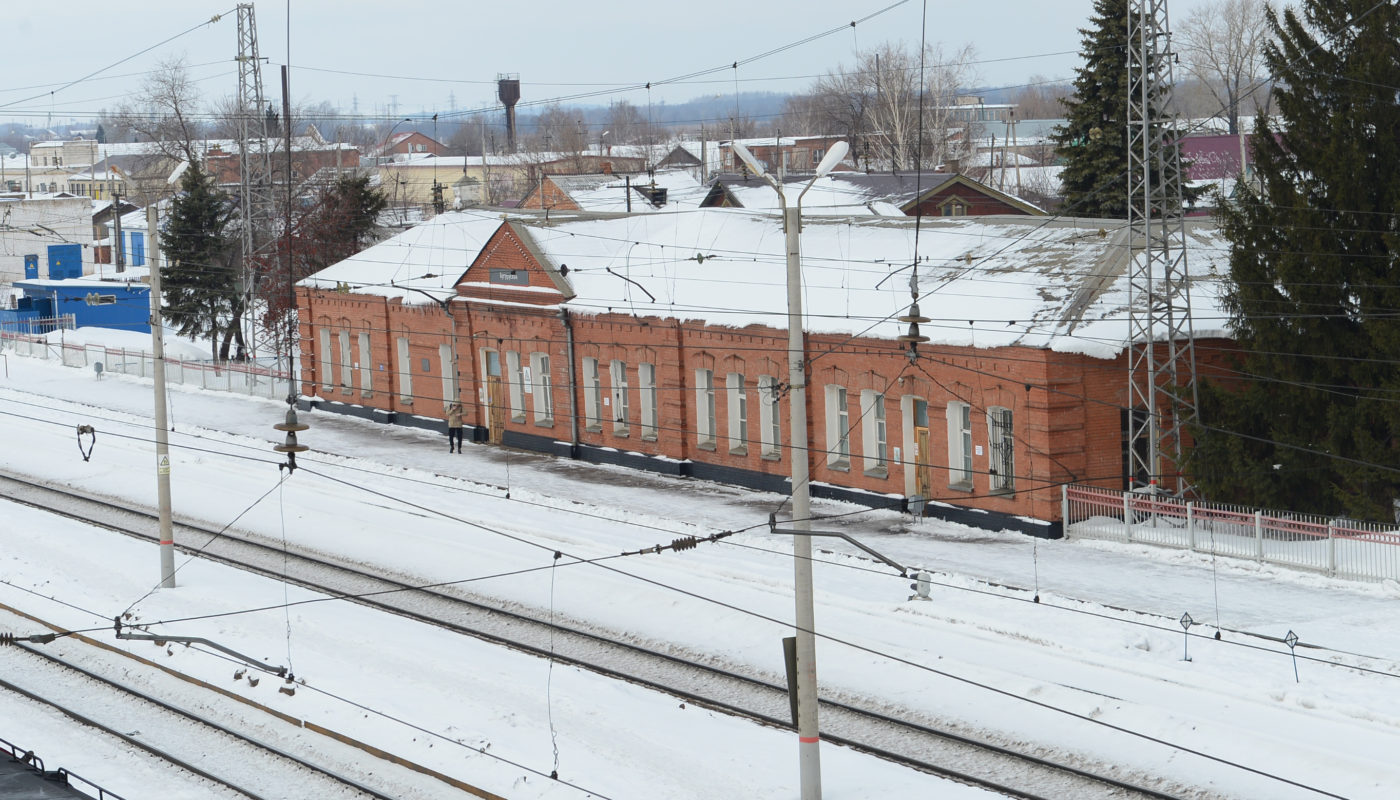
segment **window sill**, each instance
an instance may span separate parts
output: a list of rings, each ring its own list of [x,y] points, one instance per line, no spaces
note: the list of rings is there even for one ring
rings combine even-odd
[[[518,416],[511,416],[511,424],[526,424],[526,418],[523,414]]]
[[[554,426],[554,421],[551,419],[544,419],[540,420],[536,420],[534,424],[538,427],[551,428]]]
[[[586,425],[584,428],[585,432],[594,433],[601,433],[603,429],[601,425]]]
[[[626,429],[622,429],[620,430],[616,429],[612,432],[614,437],[619,438],[630,438],[630,430]]]
[[[850,472],[850,466],[849,461],[843,460],[833,462],[829,462],[827,465],[828,470],[843,472]]]
[[[988,494],[992,496],[1008,497],[1016,494],[1014,487],[1003,487],[989,490]]]
[[[716,445],[714,441],[702,441],[697,444],[698,449],[710,451],[716,451]]]
[[[742,445],[735,447],[730,447],[728,451],[729,455],[746,457],[748,454],[747,446]]]
[[[777,462],[781,460],[781,455],[777,452],[766,452],[760,455],[763,460]]]
[[[883,466],[873,468],[864,470],[863,474],[867,477],[882,479],[887,479],[889,476],[887,467]]]
[[[371,398],[373,394],[371,391],[362,391],[360,397],[366,399]]]
[[[947,488],[954,491],[969,492],[973,492],[973,485],[969,482],[959,482],[957,483],[950,483]]]
[[[649,434],[644,434],[640,437],[642,442],[654,442],[658,441],[658,436],[654,433],[647,433]]]

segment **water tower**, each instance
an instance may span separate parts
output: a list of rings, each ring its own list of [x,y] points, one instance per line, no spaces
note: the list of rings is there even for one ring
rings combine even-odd
[[[507,141],[508,152],[514,154],[516,149],[515,105],[520,100],[520,82],[517,74],[498,74],[498,95],[500,102],[505,106]]]

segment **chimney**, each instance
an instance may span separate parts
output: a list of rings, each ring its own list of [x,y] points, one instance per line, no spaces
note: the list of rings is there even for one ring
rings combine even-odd
[[[945,171],[957,174],[961,174],[961,168],[960,159],[954,158],[945,159]]]
[[[613,166],[612,162],[608,161],[602,161],[601,164],[601,170],[602,174],[607,175],[613,175]]]

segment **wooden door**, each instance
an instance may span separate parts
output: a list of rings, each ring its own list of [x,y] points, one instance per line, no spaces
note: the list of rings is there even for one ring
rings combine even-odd
[[[916,493],[927,500],[931,498],[932,494],[931,468],[930,433],[928,427],[915,427],[915,447]]]
[[[488,406],[488,440],[493,443],[502,443],[505,421],[505,403],[504,396],[505,388],[501,377],[497,375],[488,376],[486,383]]]

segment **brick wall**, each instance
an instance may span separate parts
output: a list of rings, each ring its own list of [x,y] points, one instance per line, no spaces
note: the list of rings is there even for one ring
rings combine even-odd
[[[490,428],[487,364],[493,358],[501,371],[504,436],[536,442],[574,442],[578,445],[689,461],[719,474],[727,470],[780,480],[790,473],[789,395],[779,391],[779,447],[765,448],[759,378],[787,383],[787,331],[760,326],[731,328],[669,318],[561,312],[558,293],[527,291],[487,280],[489,269],[526,270],[531,289],[557,288],[511,224],[503,224],[469,268],[447,315],[440,305],[321,290],[301,290],[304,393],[394,412],[443,417],[440,346],[456,347],[459,390],[470,424]],[[1060,486],[1066,481],[1115,488],[1123,487],[1122,409],[1128,402],[1126,356],[1110,359],[1024,347],[983,348],[924,345],[913,364],[894,340],[812,335],[807,338],[808,365],[807,415],[812,481],[897,498],[916,493],[920,470],[927,470],[930,500],[1047,520],[1060,518]],[[369,333],[373,354],[373,389],[367,396],[358,385],[324,391],[318,376],[321,328],[350,331],[356,359],[359,332]],[[1012,420],[1012,488],[997,492],[989,410],[1009,409]],[[961,431],[949,431],[949,408],[969,407],[972,477],[963,482],[961,460],[950,464],[950,447],[960,447]],[[829,434],[836,390],[844,387],[847,403],[849,457],[832,458],[840,443]],[[861,400],[866,391],[883,397],[886,448],[884,468],[868,464],[866,455],[874,451],[877,414]],[[731,439],[734,421],[727,376],[742,375],[748,423],[738,442]],[[409,339],[414,401],[401,401],[396,338]],[[656,428],[645,426],[640,365],[655,366]],[[712,374],[715,403],[711,437],[700,436],[708,399],[697,391],[697,369]],[[616,424],[612,363],[626,365],[626,424]],[[1226,341],[1210,340],[1200,349],[1204,371],[1218,370],[1233,348]],[[539,376],[533,372],[533,354],[548,355],[551,415],[542,417]],[[920,406],[926,407],[929,448],[915,456],[915,423]],[[598,363],[596,395],[584,371],[590,360]]]

